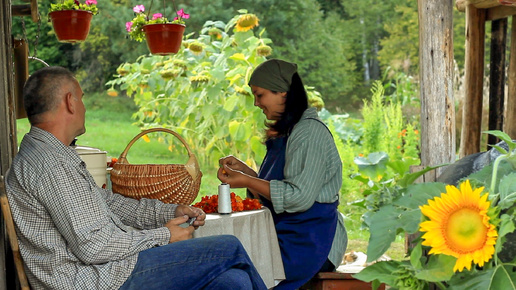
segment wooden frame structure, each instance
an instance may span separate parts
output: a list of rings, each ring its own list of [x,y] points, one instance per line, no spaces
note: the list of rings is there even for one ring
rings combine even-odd
[[[485,28],[486,22],[491,21],[491,33],[489,91],[489,130],[502,130],[516,140],[516,58],[510,58],[509,69],[506,73],[506,47],[508,19],[516,14],[516,6],[502,5],[499,0],[457,0],[456,5],[459,11],[466,12],[465,81],[465,98],[463,106],[463,118],[459,156],[461,157],[478,152],[483,151],[480,147],[481,131],[481,121],[483,101],[485,38],[486,34]],[[516,19],[512,17],[510,56],[516,55]],[[491,136],[487,144],[494,144],[497,140]],[[505,85],[507,79],[508,85],[508,93],[505,99]]]

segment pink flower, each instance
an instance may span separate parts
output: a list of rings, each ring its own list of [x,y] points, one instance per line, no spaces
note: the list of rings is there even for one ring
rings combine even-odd
[[[130,32],[133,24],[132,22],[126,22],[126,29],[129,33]]]
[[[145,9],[144,5],[136,5],[133,9],[133,11],[137,13],[141,13],[145,11]]]
[[[95,0],[86,0],[85,3],[85,4],[89,6],[90,5],[96,5],[97,3],[97,1]]]
[[[153,13],[152,20],[155,20],[163,17],[164,16],[160,13],[155,13],[154,15]]]
[[[179,17],[182,18],[187,19],[191,16],[188,14],[184,13],[184,11],[185,10],[181,9],[180,10],[176,12]]]

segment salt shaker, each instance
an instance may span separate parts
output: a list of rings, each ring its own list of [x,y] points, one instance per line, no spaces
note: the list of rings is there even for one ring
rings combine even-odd
[[[223,183],[218,186],[218,213],[221,214],[230,214],[232,211],[230,193],[230,188],[229,184],[228,184]]]

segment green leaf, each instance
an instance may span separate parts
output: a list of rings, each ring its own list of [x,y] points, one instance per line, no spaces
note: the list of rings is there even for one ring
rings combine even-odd
[[[442,254],[437,255],[430,255],[428,263],[423,270],[416,272],[416,278],[427,281],[432,282],[448,281],[454,274],[453,268],[457,260],[455,257]]]
[[[506,209],[514,205],[516,198],[516,173],[512,173],[507,175],[500,179],[499,186],[499,190],[500,198],[499,205],[501,209]]]
[[[232,140],[237,141],[241,141],[245,140],[245,129],[242,123],[237,121],[231,121],[229,124],[229,130]]]
[[[419,206],[427,204],[429,199],[433,199],[434,197],[439,196],[446,191],[445,184],[436,182],[434,183],[428,183],[414,184],[409,186],[406,190],[403,196],[394,201],[393,204],[404,207],[410,209],[419,209]]]
[[[461,279],[454,279],[450,281],[448,289],[453,290],[473,289],[492,290],[505,290],[516,289],[516,272],[513,270],[516,265],[514,264],[501,264],[491,269],[484,269],[481,271],[471,271],[462,276]]]
[[[402,160],[389,161],[387,165],[395,171],[395,173],[400,174],[398,175],[402,176],[410,172],[410,166],[419,164],[419,160],[415,159],[404,159]]]
[[[490,130],[488,131],[484,131],[483,133],[491,134],[492,135],[504,141],[508,145],[509,149],[509,151],[513,151],[516,147],[516,143],[512,141],[512,138],[507,134],[501,131],[497,130]]]
[[[400,186],[405,187],[409,186],[410,185],[421,176],[426,173],[437,168],[447,165],[448,164],[441,164],[443,165],[432,166],[428,166],[426,167],[422,170],[417,172],[404,175],[398,182]]]
[[[392,260],[390,261],[384,261],[378,262],[366,267],[358,273],[353,275],[353,277],[362,281],[369,282],[376,280],[383,283],[390,285],[394,285],[395,280],[396,276],[391,273],[395,272],[402,263],[402,262]]]
[[[234,110],[238,103],[240,98],[235,94],[233,94],[225,99],[224,105],[223,108],[226,111],[231,112]]]
[[[379,175],[383,175],[386,169],[387,161],[388,163],[389,158],[387,154],[382,152],[376,152],[369,154],[368,158],[364,157],[356,157],[354,161],[357,166],[361,172],[370,178],[376,180]]]
[[[403,212],[400,217],[401,224],[403,229],[406,233],[411,234],[416,233],[419,229],[419,223],[420,225],[422,215],[420,210],[418,209],[411,209],[413,210],[408,210]]]
[[[395,239],[397,229],[401,227],[401,221],[399,218],[400,214],[400,210],[391,205],[388,205],[381,208],[378,212],[372,213],[370,228],[370,233],[371,233],[367,250],[367,262],[371,262],[376,260],[389,249],[391,244]]]
[[[500,218],[500,224],[498,227],[498,236],[495,247],[495,252],[498,253],[502,250],[507,239],[505,236],[510,233],[514,232],[516,229],[514,222],[514,216],[506,215],[508,214],[503,214]]]
[[[421,243],[419,243],[412,249],[411,253],[410,258],[411,265],[416,269],[422,269],[421,258],[423,251],[422,253],[422,248]]]

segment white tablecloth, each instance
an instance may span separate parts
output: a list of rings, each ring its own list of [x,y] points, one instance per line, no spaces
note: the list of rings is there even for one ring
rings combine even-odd
[[[272,288],[279,281],[285,279],[285,276],[277,237],[272,217],[268,208],[258,210],[239,212],[225,215],[213,214],[207,214],[206,222],[204,226],[197,229],[194,233],[194,237],[201,237],[224,234],[234,235],[240,240],[265,283],[268,288]]]

